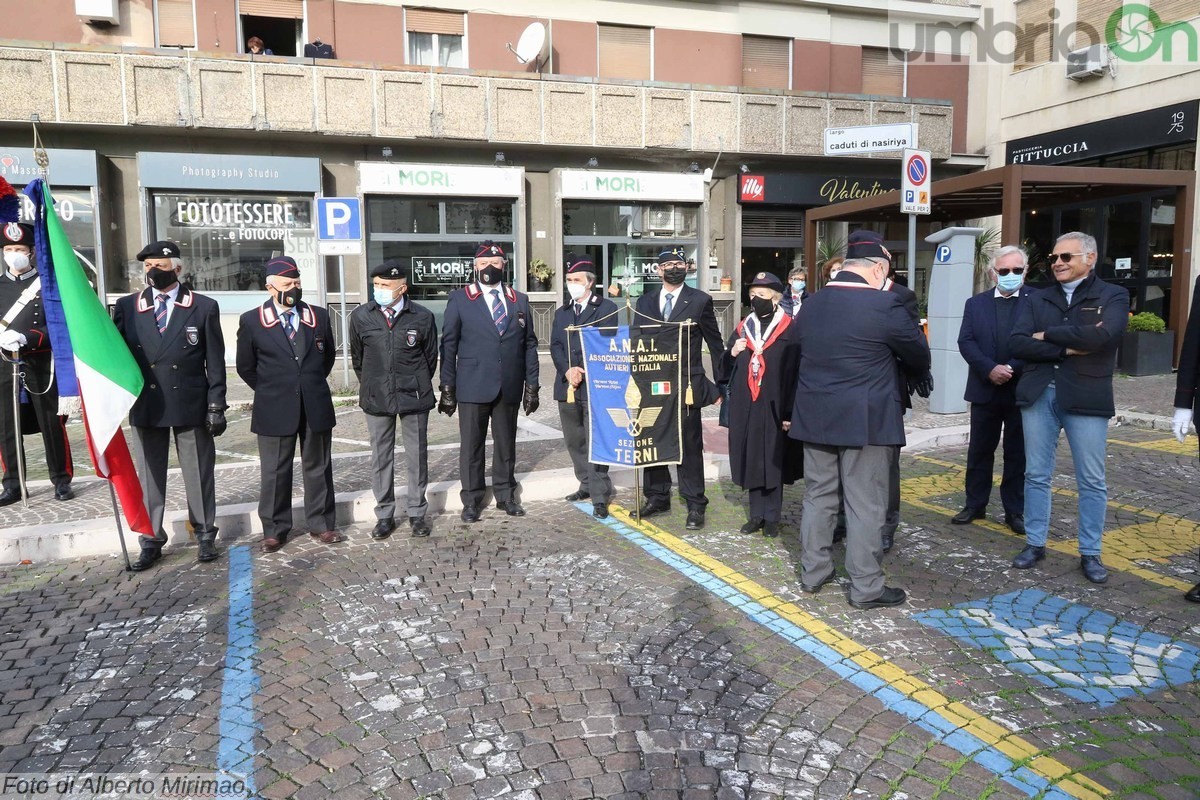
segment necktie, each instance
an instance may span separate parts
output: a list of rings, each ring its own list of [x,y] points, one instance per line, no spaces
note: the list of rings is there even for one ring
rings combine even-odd
[[[664,320],[669,320],[672,312],[673,304],[673,294],[667,293],[664,300],[662,316]]]
[[[582,313],[582,305],[576,302],[575,307],[575,317],[577,321]]]
[[[507,317],[504,305],[501,300],[499,290],[493,289],[491,292],[493,305],[492,314],[495,325],[501,335],[506,331],[507,323]]]
[[[296,334],[296,330],[293,323],[294,312],[288,311],[282,315],[284,329],[287,334],[289,341],[293,340]]]
[[[167,302],[170,296],[164,293],[160,293],[157,298],[158,302],[155,314],[155,318],[160,336],[165,332],[167,325]]]
[[[394,309],[389,307],[384,309],[385,318],[390,329],[393,326],[396,313]]]

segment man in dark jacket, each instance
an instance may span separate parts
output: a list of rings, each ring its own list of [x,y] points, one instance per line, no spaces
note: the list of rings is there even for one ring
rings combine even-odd
[[[1101,544],[1107,504],[1105,469],[1107,424],[1115,413],[1112,382],[1116,351],[1128,323],[1129,301],[1127,290],[1100,280],[1093,270],[1097,257],[1096,239],[1078,231],[1059,236],[1049,260],[1057,285],[1036,291],[1021,304],[1010,340],[1011,355],[1027,362],[1015,395],[1022,414],[1026,456],[1025,495],[1026,547],[1013,559],[1013,567],[1026,570],[1044,558],[1051,507],[1051,483],[1060,431],[1066,431],[1074,463],[1079,496],[1078,539],[1082,573],[1093,583],[1105,583],[1108,575],[1101,561]]]
[[[297,437],[300,441],[306,522],[312,537],[328,545],[345,540],[336,530],[331,441],[336,419],[327,379],[336,359],[334,340],[327,309],[302,302],[300,273],[294,259],[280,255],[266,264],[266,287],[271,297],[262,306],[243,313],[238,324],[236,365],[238,374],[254,391],[251,431],[257,435],[261,472],[259,514],[264,529],[263,552],[276,552],[286,541],[293,525],[292,508],[293,462]]]
[[[600,519],[607,518],[613,487],[608,474],[609,466],[589,463],[589,409],[586,390],[582,342],[579,327],[598,324],[615,326],[617,307],[613,302],[594,293],[596,275],[593,263],[572,253],[565,258],[566,284],[571,300],[556,310],[552,324],[551,355],[555,368],[554,398],[558,403],[560,420],[567,449],[580,487],[565,498],[569,503],[592,499],[594,517]]]
[[[642,295],[637,302],[638,322],[648,324],[665,320],[676,324],[689,322],[680,359],[685,381],[691,396],[684,408],[681,428],[682,460],[678,467],[680,493],[689,508],[685,528],[698,531],[704,526],[707,501],[704,488],[703,433],[701,419],[701,408],[720,402],[720,394],[715,383],[706,377],[703,366],[703,345],[708,347],[716,383],[726,383],[728,379],[722,372],[724,347],[711,296],[684,284],[689,270],[683,250],[669,250],[659,254],[657,267],[662,283],[657,290]],[[646,467],[644,487],[646,502],[640,510],[640,517],[650,517],[670,510],[672,482],[669,466]]]
[[[485,491],[485,442],[490,424],[493,436],[493,491],[497,508],[512,516],[524,516],[525,512],[515,497],[515,446],[518,411],[522,406],[527,416],[537,411],[539,380],[538,343],[527,296],[502,283],[507,260],[501,247],[488,240],[478,246],[474,263],[475,281],[452,293],[447,302],[441,346],[441,392],[438,409],[451,417],[461,404],[460,427],[461,519],[466,522],[478,522]]]
[[[806,289],[807,285],[807,272],[803,265],[792,269],[788,277],[788,284],[779,305],[789,317],[797,317],[803,302],[810,296]]]
[[[831,549],[837,514],[839,487],[843,490],[847,512],[846,567],[851,579],[850,600],[855,607],[868,609],[902,604],[907,596],[903,589],[885,586],[882,565],[882,535],[888,503],[889,467],[895,450],[905,443],[898,360],[910,374],[929,369],[931,355],[926,341],[896,292],[879,291],[886,279],[889,257],[882,244],[864,241],[851,251],[836,277],[804,303],[799,320],[800,366],[789,435],[805,445],[804,472],[806,487],[802,519],[801,589],[813,594],[834,577]]]
[[[198,561],[209,562],[220,556],[216,547],[215,438],[225,431],[226,386],[225,351],[218,304],[213,299],[197,294],[178,279],[183,264],[177,244],[159,240],[146,246],[136,257],[143,263],[147,289],[118,299],[112,316],[142,371],[145,385],[129,414],[135,456],[153,535],[141,537],[141,556],[132,566],[135,571],[147,570],[159,559],[162,547],[169,541],[163,525],[170,441],[173,435],[187,498],[190,523],[198,541]]]
[[[995,451],[1003,436],[1004,467],[1000,492],[1006,523],[1015,533],[1024,534],[1024,487],[1025,455],[1021,413],[1016,403],[1016,389],[1024,364],[1012,355],[1009,348],[1009,337],[1016,319],[1018,304],[1033,291],[1022,285],[1028,264],[1026,251],[1018,246],[1004,246],[995,253],[988,271],[995,286],[966,300],[958,341],[959,350],[969,367],[964,399],[970,403],[970,436],[967,458],[965,507],[950,522],[961,525],[985,517],[992,489]]]
[[[394,455],[397,416],[401,424],[407,468],[407,513],[413,537],[428,536],[432,529],[426,519],[426,500],[428,443],[427,438],[428,416],[435,403],[432,381],[438,358],[437,330],[433,314],[407,297],[408,270],[397,261],[388,261],[371,269],[372,299],[354,309],[349,322],[352,365],[360,383],[360,405],[365,413],[372,450],[372,488],[376,502],[377,523],[371,535],[377,540],[387,538],[395,530]]]
[[[1179,442],[1183,443],[1193,422],[1195,408],[1200,402],[1200,277],[1195,284],[1190,312],[1184,336],[1178,370],[1176,392],[1174,402],[1173,432]],[[1184,595],[1188,601],[1200,603],[1200,582]]]

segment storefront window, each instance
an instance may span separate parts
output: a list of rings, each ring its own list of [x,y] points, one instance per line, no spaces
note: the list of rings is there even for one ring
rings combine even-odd
[[[273,257],[286,255],[295,259],[300,268],[302,281],[314,290],[319,286],[315,237],[312,225],[312,197],[238,194],[161,194],[153,195],[155,238],[172,240],[179,244],[184,263],[183,279],[198,291],[258,291],[264,286],[266,263]],[[135,288],[141,285],[140,270],[132,264],[130,286]]]
[[[572,202],[563,204],[563,236],[592,236],[676,239],[697,237],[698,206],[689,205],[661,204],[623,204],[599,202]]]
[[[87,273],[89,282],[95,287],[98,285],[95,226],[95,209],[93,204],[91,191],[87,189],[66,189],[54,187],[52,193],[55,205],[55,211],[71,244]],[[20,222],[32,223],[34,210],[32,201],[21,192]]]

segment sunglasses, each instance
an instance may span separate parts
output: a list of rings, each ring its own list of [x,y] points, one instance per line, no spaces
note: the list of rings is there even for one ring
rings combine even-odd
[[[997,275],[1006,276],[1010,274],[1021,275],[1025,272],[1025,267],[1019,267],[1015,268],[996,268]]]
[[[1053,264],[1060,260],[1064,263],[1069,263],[1075,256],[1083,256],[1083,253],[1080,252],[1076,253],[1063,253],[1051,254],[1049,258],[1050,263]]]

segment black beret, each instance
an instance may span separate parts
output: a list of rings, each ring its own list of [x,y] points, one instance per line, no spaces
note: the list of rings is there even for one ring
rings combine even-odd
[[[177,244],[170,241],[157,241],[149,244],[140,251],[137,255],[137,261],[144,261],[151,258],[176,258],[181,257],[181,253]]]
[[[289,278],[299,278],[300,274],[299,269],[295,261],[291,257],[285,256],[277,256],[266,263],[266,276],[276,275]]]
[[[568,253],[565,259],[565,270],[566,274],[579,273],[590,273],[595,274],[596,270],[593,262],[586,257],[582,257],[572,253]]]
[[[682,248],[677,248],[661,251],[657,259],[658,264],[661,264],[675,261],[686,262],[686,255]]]
[[[500,257],[505,259],[505,254],[502,248],[491,240],[487,240],[478,245],[475,258]]]
[[[369,274],[371,278],[379,277],[384,278],[389,280],[408,279],[410,271],[408,267],[398,260],[390,259],[372,268]]]
[[[849,260],[862,259],[884,259],[890,262],[892,257],[889,251],[884,247],[882,236],[875,232],[867,230],[857,230],[850,234],[845,258]]]
[[[769,272],[758,272],[755,276],[750,285],[752,287],[760,286],[764,287],[771,288],[782,293],[785,290],[783,284],[779,277]]]

